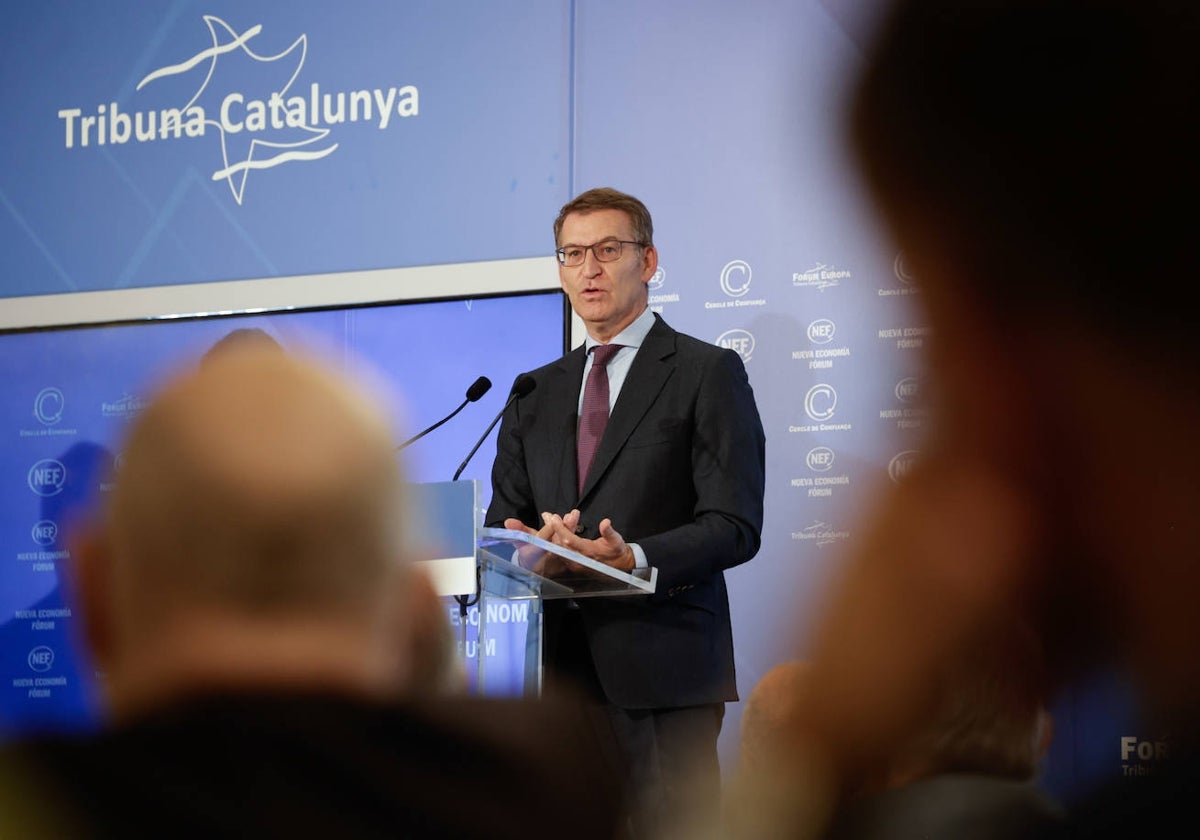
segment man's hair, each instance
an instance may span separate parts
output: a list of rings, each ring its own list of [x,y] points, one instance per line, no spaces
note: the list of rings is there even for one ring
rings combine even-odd
[[[868,181],[879,195],[885,213],[901,231],[912,218],[943,248],[958,257],[975,284],[970,291],[988,309],[1020,317],[1048,304],[1082,319],[1091,328],[1188,349],[1193,354],[1194,315],[1186,302],[1200,272],[1200,48],[1200,4],[1161,0],[900,0],[882,25],[851,104],[851,136]]]
[[[580,194],[563,206],[554,222],[553,230],[556,246],[561,245],[560,238],[562,227],[567,216],[573,213],[587,213],[600,210],[613,209],[622,211],[629,217],[634,229],[634,235],[638,242],[644,245],[653,245],[653,226],[651,216],[645,205],[635,197],[607,187],[592,189]]]
[[[943,668],[933,686],[934,698],[930,711],[903,744],[893,761],[855,782],[869,788],[950,773],[969,773],[1025,781],[1035,778],[1050,734],[1045,665],[1039,640],[1028,624],[1007,614],[986,628],[967,652]],[[768,770],[783,750],[793,749],[785,736],[803,694],[814,689],[810,667],[805,661],[789,660],[770,669],[746,697],[741,733],[741,763],[748,771]]]
[[[953,772],[982,774],[1026,781],[1035,778],[1048,738],[1047,679],[1040,641],[1030,626],[1019,620],[1005,618],[989,626],[961,657],[947,666],[936,682],[937,700],[932,713],[899,758],[911,760],[924,776]]]

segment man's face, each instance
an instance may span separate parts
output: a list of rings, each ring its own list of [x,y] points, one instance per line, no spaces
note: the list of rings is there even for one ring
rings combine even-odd
[[[559,268],[561,284],[577,315],[584,321],[591,337],[606,343],[639,316],[647,303],[647,284],[657,268],[657,255],[654,248],[622,244],[620,258],[610,262],[599,262],[591,249],[586,249],[583,265]],[[627,243],[637,239],[631,221],[625,212],[613,208],[583,213],[571,213],[564,219],[560,235],[559,247],[570,245],[589,246],[608,240],[623,240]]]

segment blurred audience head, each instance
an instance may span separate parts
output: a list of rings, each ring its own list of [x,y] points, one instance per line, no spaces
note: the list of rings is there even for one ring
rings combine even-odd
[[[1200,505],[1200,379],[1190,287],[1200,268],[1196,195],[1200,188],[1200,6],[1164,0],[897,0],[888,6],[849,101],[850,140],[865,182],[920,291],[913,299],[931,327],[925,362],[929,418],[918,464],[865,509],[808,630],[810,672],[784,743],[794,757],[770,797],[750,794],[739,813],[765,837],[816,830],[856,782],[908,751],[941,756],[934,766],[955,767],[1003,752],[975,740],[935,739],[974,702],[945,704],[947,680],[989,645],[996,627],[1014,615],[1034,629],[1046,667],[1045,698],[1096,668],[1126,668],[1156,724],[1183,740],[1196,735],[1200,702],[1200,564],[1200,539],[1195,512]],[[1006,762],[1023,775],[1041,748],[1032,705],[1024,701],[996,709],[1006,742],[1020,747]],[[772,806],[775,819],[754,818],[756,803]],[[976,697],[998,699],[984,680]]]
[[[773,752],[781,748],[781,733],[785,732],[790,719],[795,711],[800,694],[809,688],[810,670],[808,663],[800,660],[788,660],[773,666],[755,683],[744,703],[741,720],[739,769],[749,773],[768,772],[778,758]]]
[[[218,340],[201,356],[201,363],[204,364],[214,357],[219,357],[232,350],[242,350],[254,348],[269,351],[282,351],[283,347],[277,340],[266,331],[257,327],[243,327],[233,329]]]
[[[930,677],[930,698],[923,713],[874,766],[861,768],[861,776],[847,783],[850,792],[872,792],[947,773],[965,773],[1018,781],[1034,781],[1053,734],[1040,641],[1025,622],[1009,617],[1000,618],[977,633],[968,649],[941,664]],[[753,686],[742,711],[739,771],[749,774],[769,773],[791,761],[788,751],[795,748],[787,735],[812,692],[821,693],[820,674],[810,662],[790,659],[773,667]]]
[[[1000,621],[979,636],[965,653],[947,663],[935,677],[935,694],[928,713],[900,745],[885,769],[872,782],[886,789],[946,773],[970,774],[1020,781],[1035,781],[1052,735],[1052,729],[1040,643],[1027,625],[1019,621]]]
[[[1200,9],[1172,0],[980,0],[967,4],[946,0],[902,0],[892,3],[852,101],[851,138],[869,183],[936,304],[949,293],[969,299],[979,311],[1015,326],[1049,316],[1119,344],[1131,334],[1139,337],[1138,356],[1153,347],[1179,350],[1178,367],[1194,367],[1193,322],[1184,303],[1200,266],[1200,251],[1193,243],[1199,213],[1192,198],[1200,187],[1200,166],[1193,152],[1200,140],[1200,91],[1195,43]]]
[[[343,372],[266,346],[231,347],[166,384],[130,428],[103,527],[82,546],[79,572],[90,644],[102,670],[114,712],[131,713],[192,690],[239,685],[309,685],[365,693],[387,693],[402,685],[408,668],[403,609],[412,574],[402,534],[405,495],[388,421],[375,402]]]
[[[1180,560],[1200,553],[1195,518],[1200,447],[1194,432],[1200,413],[1195,316],[1188,302],[1200,267],[1196,195],[1200,188],[1200,6],[1163,0],[978,0],[901,0],[892,5],[867,56],[850,108],[851,140],[871,192],[915,275],[931,328],[928,381],[935,417],[926,451],[926,474],[968,469],[1026,516],[1022,541],[1006,560],[1014,592],[1041,627],[1053,670],[1067,680],[1116,658],[1133,670],[1148,705],[1175,719],[1190,719],[1200,697],[1200,662],[1190,653],[1200,642],[1200,623],[1192,606],[1200,592],[1200,568]]]

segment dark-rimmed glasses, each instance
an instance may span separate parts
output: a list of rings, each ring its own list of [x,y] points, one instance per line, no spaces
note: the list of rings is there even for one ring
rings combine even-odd
[[[564,267],[577,267],[583,264],[586,258],[586,251],[591,250],[596,260],[600,262],[612,262],[618,260],[622,253],[622,246],[626,244],[640,247],[644,247],[646,243],[634,241],[614,239],[610,238],[590,245],[582,245],[568,244],[554,251],[560,264]]]

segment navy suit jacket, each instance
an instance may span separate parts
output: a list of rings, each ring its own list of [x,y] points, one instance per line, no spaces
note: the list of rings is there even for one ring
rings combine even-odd
[[[530,374],[537,383],[535,390],[512,404],[503,417],[492,475],[493,495],[486,517],[487,526],[500,527],[509,516],[538,529],[543,511],[564,514],[574,508],[581,510],[581,535],[596,539],[600,521],[608,516],[625,540],[638,543],[659,573],[655,595],[580,599],[579,607],[597,676],[609,702],[625,708],[669,708],[737,700],[733,647],[724,570],[753,558],[759,547],[763,513],[765,438],[742,359],[735,353],[674,331],[656,314],[654,324],[632,362],[581,495],[577,490],[576,447],[577,410],[586,355],[582,346]],[[547,602],[545,632],[552,637],[563,602]]]

